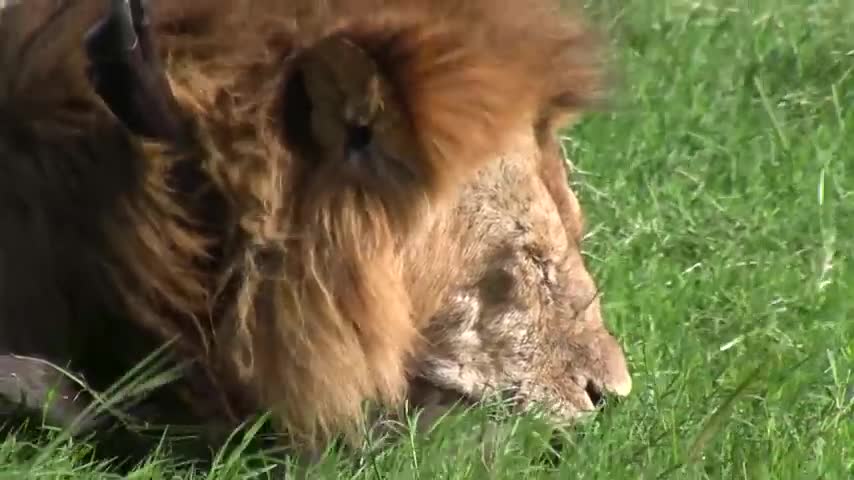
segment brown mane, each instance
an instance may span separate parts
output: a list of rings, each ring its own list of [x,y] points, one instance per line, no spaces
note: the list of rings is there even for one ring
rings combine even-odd
[[[112,159],[118,171],[107,176],[130,178],[114,196],[102,199],[108,212],[98,227],[110,273],[137,321],[163,338],[179,338],[179,350],[200,358],[247,404],[272,408],[281,426],[297,440],[315,441],[336,432],[355,432],[361,422],[365,400],[393,406],[405,392],[409,361],[420,345],[396,250],[402,238],[419,228],[427,211],[440,207],[452,191],[504,147],[497,133],[536,124],[546,139],[571,116],[597,99],[601,78],[595,39],[576,16],[558,12],[556,4],[510,0],[303,0],[189,0],[182,2],[154,1],[158,33],[170,80],[195,135],[192,149],[144,142],[121,129],[85,81],[85,64],[77,46],[95,10],[94,2],[76,2],[32,35],[0,24],[0,117],[23,115],[44,144],[92,143],[93,131],[106,130],[97,137],[128,143],[121,152],[107,140],[87,146],[86,155]],[[329,38],[341,38],[372,58],[385,83],[387,126],[380,140],[394,156],[387,170],[364,172],[329,162],[343,141],[341,127],[329,118],[307,126],[309,113],[301,103],[312,90],[301,77],[327,53],[340,59],[340,44],[323,45]],[[35,7],[23,16],[36,24],[46,16]],[[549,161],[559,176],[564,170],[555,151]]]

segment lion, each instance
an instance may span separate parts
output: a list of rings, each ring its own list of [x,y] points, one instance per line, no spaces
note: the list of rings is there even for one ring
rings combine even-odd
[[[309,448],[338,437],[357,438],[366,418],[366,404],[390,411],[406,402],[425,406],[437,397],[475,403],[493,395],[507,395],[521,408],[542,404],[562,420],[594,411],[606,395],[628,396],[632,382],[623,350],[604,325],[597,287],[582,258],[582,209],[570,186],[557,133],[602,98],[604,79],[600,41],[579,12],[563,10],[558,1],[465,0],[208,0],[121,2],[33,0],[0,9],[0,355],[0,377],[26,380],[0,383],[1,396],[18,401],[27,392],[26,408],[38,409],[47,398],[40,386],[57,378],[45,362],[78,373],[93,391],[103,391],[150,352],[163,347],[183,368],[180,381],[164,389],[156,415],[168,422],[223,422],[230,425],[267,410],[289,443]],[[91,400],[76,384],[65,382],[57,424]]]

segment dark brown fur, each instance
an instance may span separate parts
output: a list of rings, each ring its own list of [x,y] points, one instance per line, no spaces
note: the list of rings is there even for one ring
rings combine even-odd
[[[99,11],[99,3],[83,1],[51,18],[48,8],[9,9],[0,20],[0,227],[1,346],[8,352],[34,354],[97,373],[96,359],[112,358],[122,367],[162,340],[177,339],[174,351],[202,366],[193,386],[223,395],[214,409],[240,418],[259,409],[272,408],[279,426],[297,441],[311,443],[337,433],[357,432],[366,400],[391,408],[407,396],[407,383],[423,373],[421,358],[454,329],[434,319],[450,288],[472,269],[406,253],[426,237],[451,252],[478,249],[477,242],[455,246],[453,221],[432,221],[459,211],[460,193],[503,153],[518,148],[519,132],[533,132],[536,168],[522,175],[540,176],[572,242],[580,241],[580,211],[570,190],[553,131],[598,98],[601,76],[595,38],[578,20],[544,1],[482,0],[184,1],[155,3],[157,32],[170,79],[192,137],[180,146],[145,141],[126,130],[90,88],[80,47],[84,30]],[[352,159],[349,145],[357,122],[369,124],[372,149]],[[81,331],[111,328],[132,338],[99,338]],[[92,324],[91,314],[126,318]],[[49,344],[59,340],[77,340],[79,349]]]

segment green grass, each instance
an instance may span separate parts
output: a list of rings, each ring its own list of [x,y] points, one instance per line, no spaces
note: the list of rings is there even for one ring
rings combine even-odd
[[[591,11],[611,32],[621,73],[620,91],[612,110],[593,115],[568,133],[567,149],[578,171],[573,178],[588,219],[587,259],[604,292],[607,321],[626,346],[635,382],[632,396],[589,423],[566,433],[561,454],[550,453],[548,431],[535,419],[516,419],[491,448],[481,448],[477,438],[482,412],[447,421],[429,439],[414,439],[357,460],[331,457],[321,463],[317,478],[507,478],[582,478],[841,479],[854,477],[854,258],[854,27],[854,9],[848,0],[591,0]],[[0,449],[0,477],[18,478],[30,467],[28,478],[99,478],[100,467],[86,464],[83,446],[62,448],[35,467],[21,460],[29,446],[9,440]],[[250,454],[227,457],[210,471],[190,473],[162,458],[141,466],[131,478],[243,478],[263,468]]]

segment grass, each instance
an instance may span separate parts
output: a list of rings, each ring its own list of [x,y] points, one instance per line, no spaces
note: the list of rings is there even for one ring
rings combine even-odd
[[[356,461],[329,456],[315,473],[318,478],[493,479],[543,478],[841,479],[854,477],[854,197],[854,11],[847,0],[595,0],[589,10],[610,30],[623,81],[613,110],[592,115],[568,133],[567,150],[578,170],[573,179],[588,218],[587,260],[602,286],[608,323],[625,344],[635,380],[632,396],[593,421],[565,433],[561,452],[552,452],[546,428],[535,418],[519,418],[510,423],[491,448],[482,448],[477,438],[484,412],[448,419],[429,439],[413,439]],[[103,469],[84,460],[85,446],[62,447],[36,466],[22,460],[33,446],[11,439],[0,447],[0,478],[102,478]],[[209,470],[192,472],[159,457],[136,469],[130,478],[244,478],[264,471],[257,456],[237,452]]]

